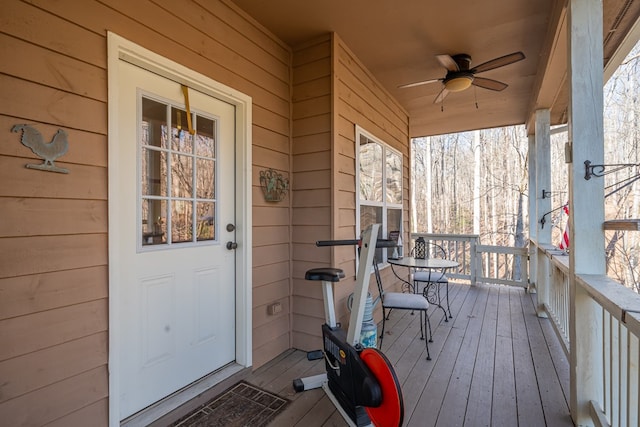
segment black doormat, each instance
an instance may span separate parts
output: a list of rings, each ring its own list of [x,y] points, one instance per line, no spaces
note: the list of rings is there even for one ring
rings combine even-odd
[[[231,427],[264,427],[289,404],[288,400],[247,383],[242,380],[223,393],[174,423],[169,427],[216,427],[220,426]]]

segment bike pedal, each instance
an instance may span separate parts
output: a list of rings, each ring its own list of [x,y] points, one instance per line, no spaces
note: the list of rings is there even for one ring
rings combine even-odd
[[[322,350],[314,350],[316,351],[311,351],[307,353],[307,358],[309,361],[322,359],[324,356],[324,354]]]

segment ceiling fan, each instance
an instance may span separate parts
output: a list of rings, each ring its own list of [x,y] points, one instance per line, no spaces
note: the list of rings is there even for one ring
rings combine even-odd
[[[471,69],[471,56],[467,54],[447,55],[435,55],[440,64],[447,69],[447,73],[444,78],[434,79],[411,83],[399,86],[399,88],[408,88],[438,82],[443,82],[443,88],[434,101],[434,103],[441,103],[450,92],[459,92],[468,88],[472,85],[483,88],[495,91],[501,91],[509,86],[505,83],[495,80],[475,76],[477,74],[491,70],[517,62],[526,58],[522,52],[516,52],[487,61]]]

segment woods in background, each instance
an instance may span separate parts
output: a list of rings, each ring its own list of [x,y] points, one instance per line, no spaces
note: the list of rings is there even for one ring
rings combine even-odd
[[[460,234],[479,234],[482,244],[523,247],[527,241],[526,229],[541,218],[528,218],[528,139],[524,125],[413,139],[412,151],[412,224],[417,232]],[[638,154],[640,118],[640,47],[636,46],[604,87],[605,110],[604,114],[605,164],[629,164],[605,175],[605,219],[640,218],[640,159]],[[607,231],[607,274],[638,292],[640,277],[640,231]],[[564,148],[568,138],[566,131],[551,135],[552,184],[551,192],[553,212],[546,217],[546,225],[553,227],[553,243],[559,244],[567,218],[560,207],[568,202],[567,169],[564,158]]]

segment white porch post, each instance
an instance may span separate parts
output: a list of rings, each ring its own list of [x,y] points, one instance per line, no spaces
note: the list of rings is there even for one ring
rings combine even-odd
[[[545,223],[541,223],[541,218],[547,213],[551,211],[551,197],[543,197],[542,191],[551,191],[551,159],[550,136],[550,109],[541,109],[535,111],[535,145],[536,167],[536,185],[535,189],[536,213],[535,217],[536,225],[536,235],[539,246],[551,244],[551,223],[549,215],[545,216]],[[544,305],[549,303],[549,288],[550,284],[548,258],[541,250],[536,250],[536,281],[538,306],[537,313],[539,317],[548,317]]]
[[[537,292],[537,226],[536,224],[538,220],[536,217],[537,213],[537,204],[536,195],[538,191],[536,184],[536,168],[535,135],[528,135],[528,170],[529,174],[528,178],[529,198],[528,196],[529,240],[529,285],[528,290],[531,294]]]
[[[568,11],[568,37],[569,121],[568,126],[572,161],[569,166],[570,252],[570,322],[569,326],[571,395],[570,407],[574,423],[583,426],[594,426],[589,414],[589,401],[603,402],[602,376],[602,318],[601,309],[576,282],[576,274],[606,274],[604,236],[602,226],[604,219],[604,178],[592,178],[586,181],[584,160],[589,160],[594,164],[604,164],[603,129],[603,21],[602,0],[570,0]]]

